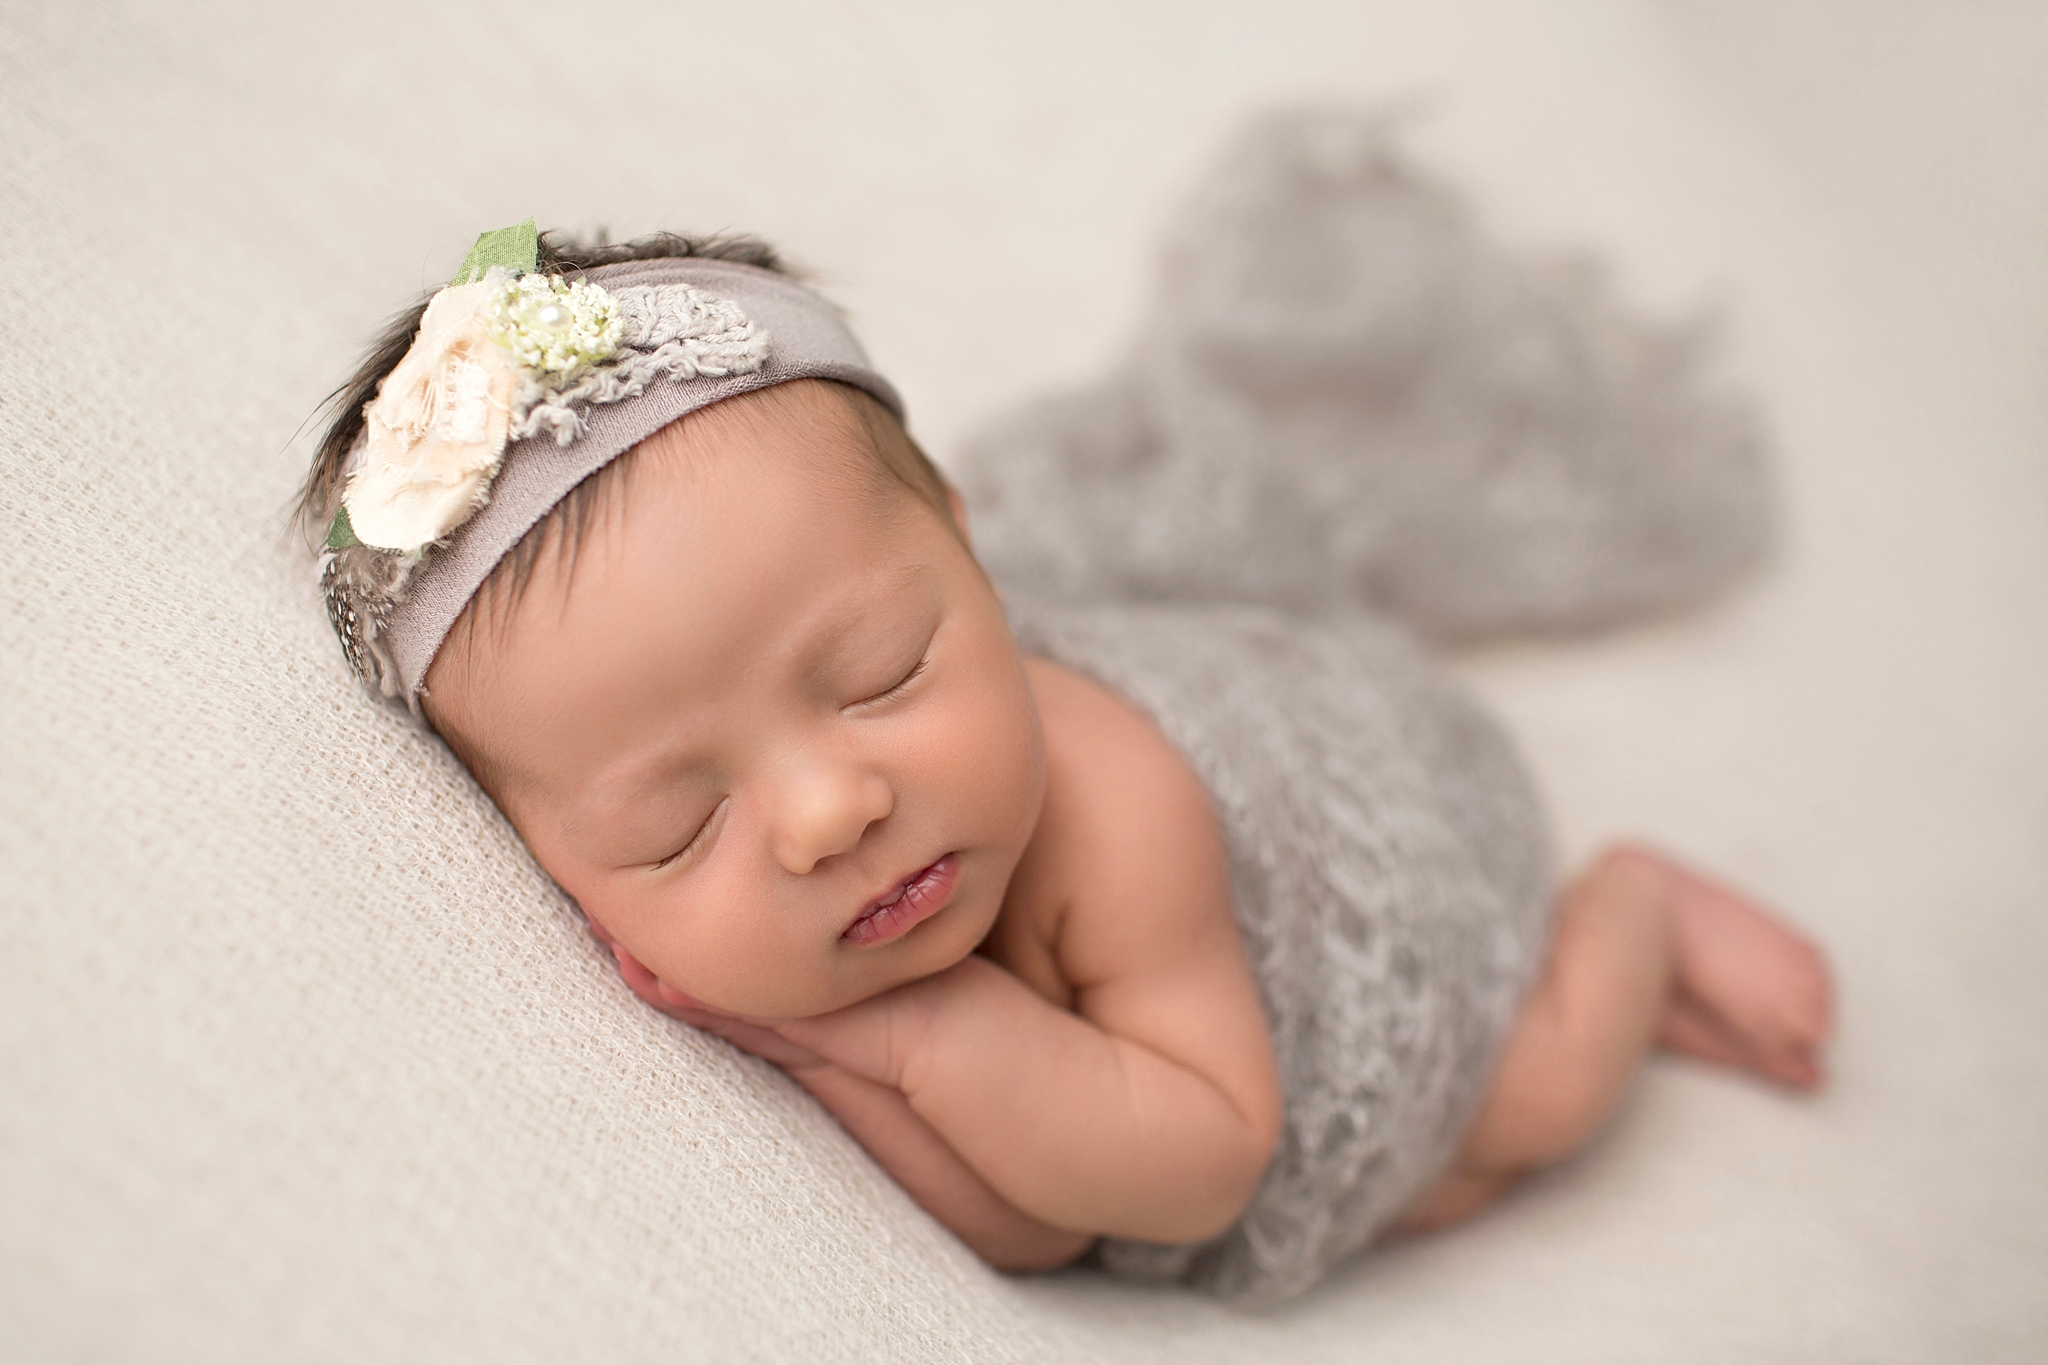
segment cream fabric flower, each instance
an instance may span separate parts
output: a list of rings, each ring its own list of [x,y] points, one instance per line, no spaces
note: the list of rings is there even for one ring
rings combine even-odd
[[[380,385],[377,396],[366,408],[367,445],[343,496],[351,530],[363,544],[414,555],[467,520],[485,501],[508,439],[514,400],[527,379],[514,359],[491,335],[481,312],[504,286],[503,274],[494,270],[493,278],[443,289],[429,303],[411,349]]]

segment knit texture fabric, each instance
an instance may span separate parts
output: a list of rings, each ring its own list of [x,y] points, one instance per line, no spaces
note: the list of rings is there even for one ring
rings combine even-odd
[[[246,14],[22,10],[2,22],[0,222],[16,302],[0,318],[0,358],[10,374],[61,377],[63,388],[0,402],[0,869],[0,1355],[26,1360],[917,1362],[1153,1359],[1145,1344],[1202,1309],[1176,1300],[1128,1333],[1116,1324],[1154,1302],[1136,1294],[1100,1298],[1085,1274],[1047,1284],[993,1274],[912,1204],[824,1112],[777,1072],[640,1006],[500,816],[438,741],[364,695],[337,652],[302,550],[282,542],[282,514],[305,463],[282,447],[343,371],[427,242],[452,243],[531,202],[499,164],[435,158],[372,70],[450,81],[488,127],[513,128],[536,88],[601,102],[627,87],[666,92],[669,47],[623,53],[602,27],[529,38],[495,11],[462,21],[372,4],[362,32],[419,31],[421,57]],[[654,167],[679,134],[667,119],[606,129]],[[1265,1360],[1288,1338],[1224,1326],[1211,1358]],[[86,340],[112,347],[119,363],[67,364]]]
[[[1286,1102],[1282,1141],[1249,1210],[1227,1234],[1206,1245],[1168,1247],[1111,1240],[1101,1250],[1108,1268],[1137,1279],[1183,1279],[1240,1306],[1264,1306],[1304,1291],[1401,1213],[1450,1158],[1473,1112],[1524,989],[1542,958],[1551,879],[1544,825],[1531,787],[1504,735],[1393,629],[1361,617],[1309,625],[1264,608],[1123,606],[1045,609],[1018,602],[1011,610],[1025,646],[1095,676],[1144,707],[1193,764],[1213,797],[1229,850],[1232,898],[1271,1027]]]
[[[1267,1304],[1302,1292],[1401,1213],[1451,1156],[1542,951],[1551,875],[1541,812],[1509,743],[1374,611],[1436,640],[1589,629],[1703,597],[1758,561],[1771,531],[1761,440],[1748,410],[1710,386],[1697,331],[1650,325],[1622,314],[1590,267],[1519,260],[1482,237],[1460,198],[1409,163],[1379,119],[1312,108],[1267,116],[1229,147],[1176,222],[1150,318],[1123,374],[1094,389],[1033,405],[970,445],[958,471],[982,560],[1010,591],[1025,643],[1093,674],[1146,707],[1204,776],[1226,827],[1236,907],[1272,1025],[1288,1106],[1279,1152],[1247,1215],[1218,1242],[1190,1248],[1107,1243],[1102,1259],[1124,1275],[1187,1280],[1238,1304]]]
[[[0,402],[0,1061],[0,1358],[10,1362],[608,1362],[983,1363],[1098,1358],[1019,1284],[988,1269],[909,1200],[824,1111],[780,1073],[645,1007],[446,746],[350,676],[320,606],[311,558],[283,529],[305,455],[283,448],[408,281],[392,261],[366,263],[351,225],[311,217],[267,175],[223,185],[197,148],[229,145],[168,118],[188,13],[139,38],[127,18],[68,46],[43,38],[22,12],[0,18],[0,241],[17,294],[0,316],[0,367],[11,375],[68,373],[60,394]],[[309,28],[286,43],[245,16],[213,28],[204,59],[251,71],[323,38]],[[503,73],[523,49],[493,12],[459,35],[480,68]],[[452,213],[454,250],[505,211],[477,200]],[[594,61],[570,64],[595,100],[621,78]],[[114,347],[119,362],[66,369],[83,338]],[[292,123],[276,157],[293,163],[319,140]],[[434,16],[394,10],[365,24],[432,24]],[[403,228],[414,260],[429,227]]]
[[[1436,641],[1580,631],[1637,618],[1710,595],[1759,561],[1772,541],[1772,504],[1758,422],[1747,404],[1718,389],[1708,368],[1705,324],[1657,325],[1627,315],[1590,261],[1522,258],[1490,241],[1460,197],[1404,157],[1385,122],[1353,112],[1312,110],[1271,114],[1228,147],[1173,223],[1148,318],[1125,366],[1105,383],[1029,406],[967,446],[957,473],[975,514],[976,548],[993,573],[1055,601],[1257,602],[1304,614],[1375,607]]]

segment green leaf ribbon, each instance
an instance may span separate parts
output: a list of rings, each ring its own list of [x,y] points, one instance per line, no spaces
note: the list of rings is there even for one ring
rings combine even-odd
[[[346,507],[340,508],[330,526],[325,543],[327,548],[335,550],[343,549],[362,544],[354,532]]]
[[[538,236],[535,218],[530,217],[519,224],[484,233],[479,236],[450,283],[451,286],[466,284],[482,278],[494,267],[502,267],[514,274],[529,273],[537,268]]]

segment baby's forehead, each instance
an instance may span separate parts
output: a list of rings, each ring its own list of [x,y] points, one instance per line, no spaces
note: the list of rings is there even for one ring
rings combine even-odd
[[[436,719],[448,718],[469,737],[463,757],[491,766],[493,795],[516,802],[570,800],[588,784],[587,755],[637,755],[606,728],[657,714],[704,749],[779,697],[868,694],[886,688],[927,647],[950,602],[959,598],[964,554],[937,526],[909,527],[864,495],[806,486],[797,500],[786,497],[793,484],[815,485],[815,475],[788,466],[772,481],[764,465],[759,489],[748,487],[743,471],[716,488],[690,482],[643,490],[639,505],[616,526],[619,542],[585,541],[583,566],[560,565],[525,605],[436,680]]]
[[[659,431],[635,448],[623,463],[663,471],[673,479],[717,481],[726,487],[760,491],[769,488],[793,510],[820,500],[852,516],[862,516],[879,531],[896,529],[906,517],[930,516],[964,548],[967,540],[950,487],[894,414],[866,392],[828,380],[803,379],[745,394],[691,413]]]
[[[860,415],[855,391],[830,381],[802,379],[743,393],[685,414],[650,436],[646,442],[694,443],[709,447],[736,441],[755,442],[781,435],[798,435],[817,451],[832,447],[855,452],[873,445],[871,434]]]
[[[436,689],[499,691],[468,665],[473,658],[490,674],[504,670],[510,650],[528,668],[555,657],[566,618],[605,612],[604,598],[641,602],[640,614],[620,613],[601,636],[630,655],[652,646],[656,616],[715,609],[721,599],[758,601],[763,616],[803,604],[845,620],[902,615],[931,591],[916,573],[890,572],[913,541],[950,566],[965,547],[939,479],[890,413],[861,393],[827,381],[800,380],[728,399],[666,425],[581,486],[507,558],[500,585],[479,595],[435,664]],[[953,551],[942,553],[908,522],[930,515]],[[769,581],[787,577],[804,588],[773,600],[759,597]],[[824,575],[801,573],[801,564],[823,556],[834,562]],[[438,709],[461,725],[468,706]]]
[[[685,415],[646,438],[630,454],[633,463],[748,482],[796,479],[823,489],[872,493],[902,490],[877,439],[875,415],[864,410],[863,404],[880,407],[860,392],[830,381],[806,379],[745,393]]]

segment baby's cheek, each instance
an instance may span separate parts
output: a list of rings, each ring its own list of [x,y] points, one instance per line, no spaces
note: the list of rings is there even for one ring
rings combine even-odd
[[[952,747],[951,761],[962,792],[1003,843],[1014,843],[1021,849],[1036,822],[1043,791],[1044,756],[1035,703],[1020,675],[1013,686],[992,685],[978,691],[973,713],[961,718],[961,741]]]
[[[693,879],[686,892],[649,908],[638,926],[652,956],[641,958],[663,981],[714,1008],[731,1013],[761,1017],[775,1017],[812,1012],[806,988],[815,952],[808,952],[786,917],[755,887],[741,879],[706,876]]]

